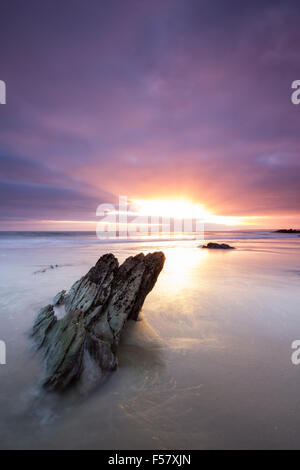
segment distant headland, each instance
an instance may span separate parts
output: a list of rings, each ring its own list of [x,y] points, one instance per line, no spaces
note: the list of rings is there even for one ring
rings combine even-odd
[[[292,229],[281,229],[277,230],[273,233],[283,233],[292,234],[290,233],[295,234],[300,234],[300,230]]]

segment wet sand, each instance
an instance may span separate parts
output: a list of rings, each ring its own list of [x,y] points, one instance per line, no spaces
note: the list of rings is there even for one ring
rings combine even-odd
[[[0,247],[1,270],[0,279],[0,338],[7,344],[7,365],[0,367],[0,449],[131,449],[298,448],[300,436],[300,368],[291,363],[291,342],[300,338],[299,286],[300,282],[300,238],[223,238],[238,249],[229,252],[202,250],[192,242],[131,243],[97,245],[88,243],[38,246]],[[44,394],[38,387],[41,365],[39,357],[33,355],[28,333],[39,308],[47,304],[59,290],[70,287],[104,252],[112,252],[122,261],[129,255],[162,249],[167,257],[165,267],[154,289],[147,298],[142,313],[142,321],[128,324],[119,352],[119,368],[106,382],[92,393],[86,394],[83,385],[62,396]],[[41,273],[33,272],[52,264],[59,264],[58,268]],[[91,363],[90,374],[95,373]]]

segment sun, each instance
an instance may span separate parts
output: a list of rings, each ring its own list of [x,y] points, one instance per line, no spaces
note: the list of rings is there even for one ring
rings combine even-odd
[[[200,220],[204,223],[209,223],[227,225],[244,225],[246,222],[244,217],[223,216],[214,214],[205,208],[204,204],[195,203],[186,199],[152,199],[148,200],[134,199],[133,202],[137,213],[142,216],[146,216],[167,217],[176,219],[195,219]]]
[[[199,204],[195,204],[187,200],[183,199],[173,199],[169,200],[165,199],[156,199],[154,200],[134,200],[134,204],[137,206],[137,210],[140,215],[147,216],[157,216],[161,217],[182,218],[200,218],[207,217],[209,213],[203,206]]]

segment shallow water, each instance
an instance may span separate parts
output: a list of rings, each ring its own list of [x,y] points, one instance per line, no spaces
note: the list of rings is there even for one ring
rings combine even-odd
[[[89,237],[56,237],[47,242],[46,235],[40,244],[37,237],[18,238],[2,236],[0,240],[0,339],[5,340],[7,348],[7,365],[0,365],[0,447],[4,449],[16,448],[97,449],[130,449],[297,448],[300,440],[300,368],[291,363],[291,342],[300,338],[300,237],[253,234],[243,234],[213,234],[217,241],[227,240],[238,249],[231,251],[209,251],[198,248],[196,242],[177,242],[97,243]],[[140,321],[128,323],[119,352],[119,369],[103,384],[87,395],[80,386],[63,396],[43,394],[38,384],[42,369],[39,356],[33,355],[28,334],[39,308],[49,303],[55,294],[64,288],[68,289],[103,253],[113,252],[122,262],[127,256],[162,249],[166,256],[166,264],[154,289],[146,299]],[[59,267],[34,274],[53,264]],[[88,369],[90,375],[97,373],[91,363]]]

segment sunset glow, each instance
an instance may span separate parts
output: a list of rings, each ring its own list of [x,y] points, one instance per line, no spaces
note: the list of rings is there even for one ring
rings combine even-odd
[[[70,13],[66,4],[59,4],[60,15],[53,6],[49,11],[37,4],[33,15],[22,2],[17,13],[24,19],[12,35],[10,24],[14,14],[7,8],[8,19],[1,27],[2,43],[7,45],[1,51],[2,80],[7,84],[7,103],[0,106],[0,197],[2,230],[90,229],[97,224],[96,208],[102,203],[115,204],[121,194],[139,203],[141,212],[165,216],[201,216],[209,229],[242,227],[273,229],[283,226],[300,227],[299,107],[291,102],[292,82],[299,79],[297,39],[299,28],[294,9],[286,3],[268,8],[263,5],[258,13],[254,4],[249,5],[246,15],[240,15],[237,6],[226,8],[210,2],[205,6],[197,0],[167,0],[150,2],[135,2],[132,11],[124,1],[108,2],[105,8],[95,1],[92,16],[77,1],[72,11],[72,24],[56,25]],[[32,25],[33,17],[44,26],[44,39],[40,42]],[[28,72],[24,75],[23,61],[29,51]],[[51,78],[56,70],[60,70],[54,82]]]
[[[166,217],[182,219],[195,219],[200,220],[204,223],[209,223],[226,225],[231,226],[240,225],[244,225],[248,223],[250,218],[244,217],[235,217],[215,215],[209,211],[202,205],[183,199],[155,199],[153,200],[134,200],[135,206],[136,204],[138,214],[145,216],[153,216]]]

